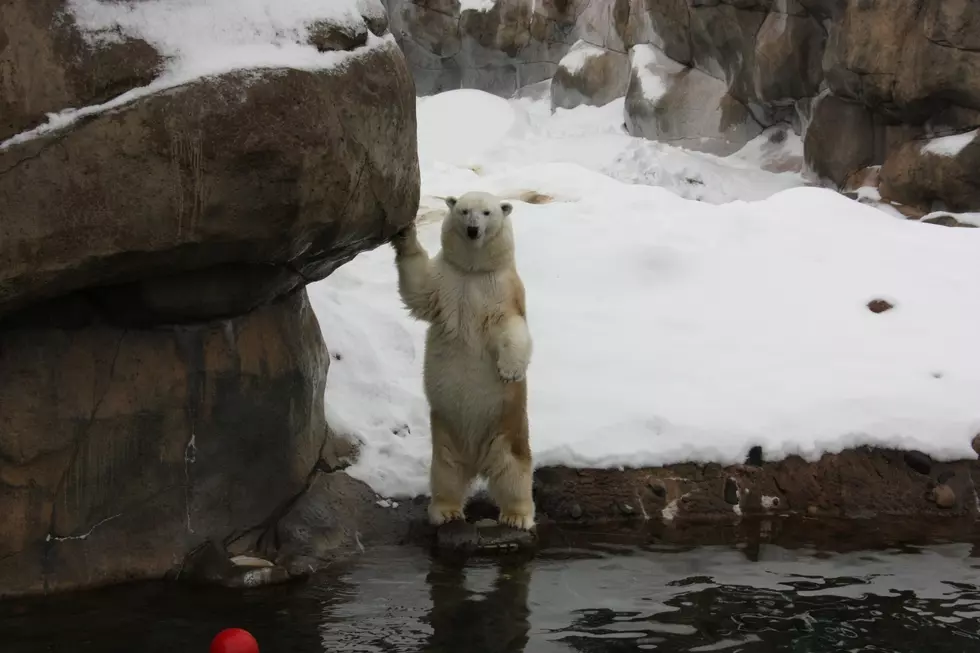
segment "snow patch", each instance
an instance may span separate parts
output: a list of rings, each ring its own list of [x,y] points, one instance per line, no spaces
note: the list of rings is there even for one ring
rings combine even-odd
[[[419,152],[420,160],[436,161],[453,166],[475,165],[486,151],[499,144],[503,138],[509,135],[519,135],[521,116],[515,105],[507,100],[477,90],[460,89],[418,99],[417,113]]]
[[[496,3],[496,0],[460,0],[460,13],[467,11],[487,12],[493,9]]]
[[[650,45],[641,44],[633,47],[630,52],[631,65],[633,73],[639,84],[643,97],[652,103],[658,102],[666,93],[669,87],[668,80],[684,70],[685,66],[671,59],[659,49]]]
[[[573,74],[582,70],[591,59],[597,58],[606,54],[606,50],[582,40],[577,40],[573,45],[568,52],[559,62],[558,66]]]
[[[878,188],[871,186],[861,186],[856,191],[856,195],[857,201],[865,203],[875,203],[883,201]]]
[[[963,149],[973,142],[980,133],[980,128],[969,132],[942,137],[930,140],[929,142],[922,146],[920,151],[925,154],[929,154],[946,157],[955,157],[959,155]]]
[[[751,446],[761,445],[773,461],[794,453],[813,461],[823,454],[866,444],[921,450],[940,460],[976,457],[969,441],[980,428],[980,341],[975,337],[979,316],[980,230],[942,228],[894,218],[826,189],[801,187],[800,175],[767,173],[739,160],[699,154],[633,138],[621,132],[622,103],[551,112],[547,101],[511,100],[507,125],[493,126],[495,144],[480,143],[466,165],[421,157],[423,195],[434,198],[479,189],[502,195],[526,188],[554,197],[548,204],[514,203],[518,266],[525,283],[535,352],[529,372],[529,413],[535,464],[604,467],[662,465],[684,461],[739,464]],[[348,471],[387,498],[426,493],[430,447],[427,407],[421,381],[425,326],[409,318],[398,297],[392,248],[385,246],[362,254],[308,290],[329,345],[344,356],[330,365],[327,416],[332,427],[363,442],[359,460]],[[453,92],[441,102],[419,101],[420,122],[441,122],[447,134],[480,133],[489,117],[476,97]],[[430,217],[419,225],[419,237],[433,256],[439,249],[440,214],[429,208]],[[875,315],[865,305],[873,297],[891,298],[896,309]]]
[[[740,161],[751,167],[775,173],[789,172],[800,173],[803,168],[804,155],[803,138],[785,125],[779,125],[767,129],[750,141],[738,151],[728,157],[730,161]]]

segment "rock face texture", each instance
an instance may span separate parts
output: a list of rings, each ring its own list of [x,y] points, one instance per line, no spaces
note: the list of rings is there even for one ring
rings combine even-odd
[[[84,587],[176,571],[188,553],[206,541],[251,552],[262,539],[262,555],[277,560],[280,548],[300,547],[277,523],[309,487],[355,483],[339,480],[343,443],[329,435],[324,421],[323,398],[329,357],[304,289],[358,253],[381,244],[414,217],[419,194],[414,87],[404,57],[391,39],[349,54],[342,67],[315,69],[267,69],[223,74],[141,97],[40,135],[23,134],[46,121],[45,112],[96,105],[153,80],[165,60],[150,44],[126,37],[106,45],[85,40],[63,0],[9,0],[0,10],[0,308],[0,596]],[[370,10],[359,25],[320,23],[310,29],[311,52],[353,50],[386,33],[387,19]],[[350,526],[357,504],[372,494],[364,487],[333,500],[321,491],[321,511],[349,511],[333,520]]]
[[[882,165],[883,199],[908,204],[911,211],[980,209],[976,200],[977,174],[967,151],[956,163],[921,154],[921,147],[936,138],[968,133],[980,126],[980,4],[966,0],[922,0],[914,3],[877,0],[618,0],[602,3],[585,0],[490,0],[476,8],[462,9],[459,0],[387,0],[394,34],[406,52],[421,95],[464,86],[507,96],[531,84],[554,77],[552,95],[555,108],[603,100],[624,74],[630,77],[624,120],[630,133],[721,154],[732,153],[765,129],[781,123],[791,125],[805,140],[806,173],[816,182],[840,188],[850,176],[869,166]],[[560,63],[574,49],[591,48],[598,66],[569,68]]]
[[[625,94],[629,82],[627,58],[623,53],[594,46],[579,40],[560,62],[550,86],[552,108],[571,108],[580,105],[602,106]]]
[[[328,357],[313,313],[303,290],[228,322],[155,329],[93,327],[82,330],[10,328],[0,331],[3,364],[0,370],[0,465],[5,526],[0,544],[0,576],[6,591],[31,588],[38,584],[51,591],[144,575],[161,576],[203,537],[219,535],[223,538],[261,527],[285,502],[301,493],[327,442],[323,401]]]
[[[628,131],[634,135],[720,156],[732,154],[750,140],[761,133],[762,128],[745,107],[730,95],[724,82],[697,69],[684,66],[675,62],[653,46],[637,45],[632,50],[632,69],[625,102],[626,110],[625,121]]]
[[[418,192],[412,81],[396,48],[389,46],[352,59],[343,75],[291,70],[262,75],[235,73],[183,86],[176,92],[151,95],[109,114],[98,115],[66,132],[0,150],[0,205],[5,216],[0,235],[0,316],[49,298],[92,287],[85,301],[95,310],[109,311],[111,320],[139,323],[196,320],[236,315],[325,276],[359,251],[381,242],[403,223]]]

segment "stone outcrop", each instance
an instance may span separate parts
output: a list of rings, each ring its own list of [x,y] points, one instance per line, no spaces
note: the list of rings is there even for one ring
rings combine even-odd
[[[229,321],[158,329],[129,329],[106,326],[81,329],[7,328],[0,331],[0,504],[5,523],[0,543],[0,593],[45,589],[49,591],[123,580],[135,576],[161,576],[203,538],[218,536],[222,539],[257,528],[302,491],[328,443],[323,407],[328,357],[315,316],[303,289],[270,305]]]
[[[926,210],[972,211],[980,207],[980,129],[927,141],[918,140],[905,143],[894,151],[886,160],[881,170],[881,188],[882,196],[894,201]]]
[[[351,60],[343,75],[296,70],[228,75],[186,85],[175,92],[155,94],[78,124],[70,130],[0,150],[0,202],[4,218],[0,241],[0,315],[87,288],[84,304],[115,322],[138,323],[197,320],[240,314],[324,276],[360,251],[381,242],[405,221],[418,193],[412,81],[396,48],[389,46]]]
[[[743,104],[731,96],[724,82],[695,68],[684,66],[666,57],[663,52],[651,46],[637,45],[631,51],[631,75],[625,102],[625,123],[630,134],[695,150],[723,156],[736,151],[762,132],[762,128]]]
[[[494,0],[487,9],[461,11],[458,0],[388,0],[395,34],[406,51],[422,95],[465,86],[505,95],[554,76],[556,106],[566,106],[569,84],[585,85],[584,77],[569,76],[558,64],[579,43],[608,52],[605,81],[590,71],[588,88],[616,89],[625,64],[611,65],[628,52],[633,63],[625,111],[626,126],[633,134],[723,154],[736,150],[761,130],[788,123],[805,139],[805,172],[814,182],[841,188],[849,176],[868,166],[883,165],[914,210],[928,212],[931,205],[980,208],[962,183],[949,181],[956,173],[935,172],[936,161],[908,143],[964,132],[980,127],[980,4],[966,0],[925,0],[907,3],[872,0],[622,0],[598,3],[585,0]],[[641,94],[635,71],[648,69],[651,48],[673,63],[664,76],[666,87],[649,100]]]
[[[419,94],[427,95],[457,88],[476,88],[509,97],[520,88],[551,78],[555,73],[559,63],[575,42],[580,40],[599,47],[626,54],[623,36],[630,13],[630,3],[626,0],[595,2],[588,0],[498,0],[485,4],[490,8],[464,9],[459,0],[384,0],[389,12],[391,27],[410,64]]]
[[[288,550],[323,559],[331,548],[351,547],[354,540],[293,527],[314,490],[324,533],[337,523],[354,533],[376,498],[369,489],[343,474],[346,443],[328,434],[323,403],[329,356],[304,288],[365,249],[379,246],[414,217],[419,198],[414,87],[404,56],[392,41],[361,49],[334,68],[255,70],[218,75],[140,97],[51,130],[24,134],[45,121],[47,112],[97,105],[153,80],[164,59],[144,41],[122,38],[108,44],[89,42],[79,33],[64,0],[9,0],[0,10],[0,332],[0,596],[71,589],[180,572],[185,555],[209,545],[231,554],[253,554],[284,564]],[[350,51],[387,32],[387,18],[372,10],[356,25],[311,24],[309,41],[320,51]]]
[[[560,61],[550,86],[552,108],[573,108],[580,105],[602,106],[625,94],[629,80],[628,57],[623,53],[594,46],[580,40],[573,46],[565,57]]]

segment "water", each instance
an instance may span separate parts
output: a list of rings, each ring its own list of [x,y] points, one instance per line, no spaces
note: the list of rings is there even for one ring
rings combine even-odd
[[[615,653],[631,651],[836,653],[840,651],[957,653],[980,649],[980,550],[966,543],[854,553],[824,553],[763,545],[753,551],[727,546],[691,548],[602,546],[549,548],[531,559],[513,557],[459,562],[430,558],[418,549],[375,550],[305,582],[244,592],[150,583],[48,599],[0,603],[0,649],[7,653],[73,652],[206,653],[210,640],[222,627],[246,627],[258,638],[263,653],[320,652],[551,653],[556,652]]]

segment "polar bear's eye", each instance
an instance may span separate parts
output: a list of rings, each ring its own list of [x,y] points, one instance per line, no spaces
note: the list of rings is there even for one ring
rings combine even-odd
[[[461,214],[465,216],[469,214],[469,210],[467,209],[463,209],[461,212]]]
[[[488,210],[484,210],[483,213],[483,215],[488,217],[490,215],[490,211]]]

